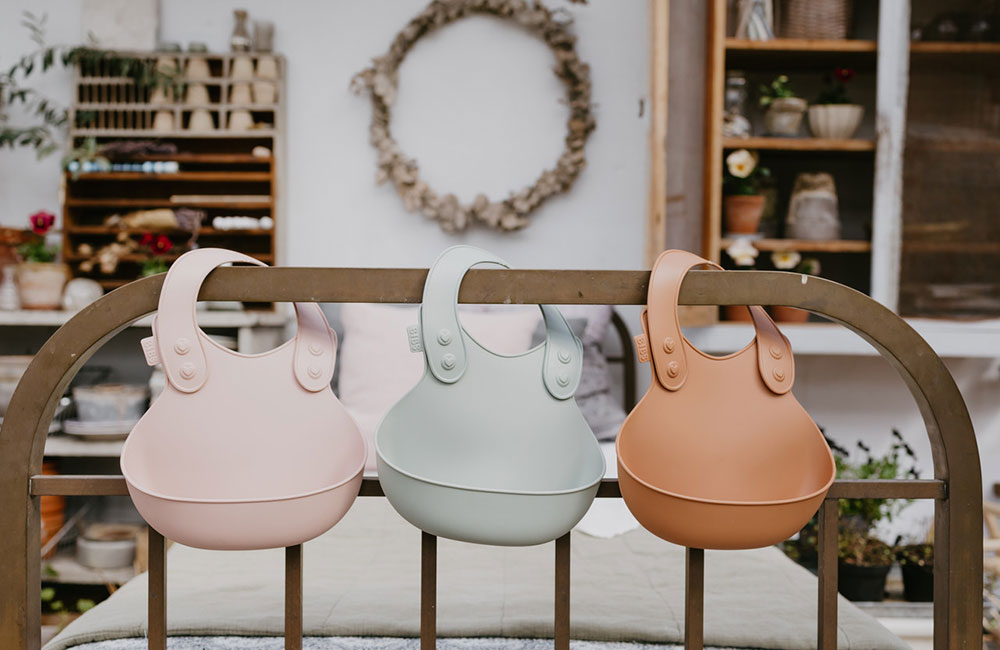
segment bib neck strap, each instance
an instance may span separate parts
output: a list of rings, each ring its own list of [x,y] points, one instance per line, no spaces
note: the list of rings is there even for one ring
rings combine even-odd
[[[469,269],[478,264],[492,264],[510,268],[503,260],[484,250],[470,246],[461,245],[449,248],[440,255],[429,271],[425,284],[420,312],[420,332],[427,365],[433,376],[443,383],[455,383],[464,375],[468,362],[466,343],[458,312],[458,295],[462,280]],[[582,346],[557,308],[547,305],[540,305],[547,334],[543,368],[543,380],[548,392],[557,399],[566,399],[573,396],[578,385],[582,368]]]
[[[680,250],[668,250],[661,254],[654,265],[649,284],[647,303],[647,343],[657,381],[667,390],[676,391],[684,385],[688,375],[688,354],[679,322],[677,308],[681,284],[688,271],[695,266],[708,265],[720,270],[720,266],[689,252]],[[790,345],[762,306],[748,306],[754,323],[759,372],[765,385],[776,394],[788,393],[794,382],[794,365]]]
[[[261,266],[267,266],[252,257],[233,251],[216,248],[203,248],[189,251],[177,259],[168,271],[161,290],[156,318],[153,325],[158,354],[169,382],[180,392],[193,393],[205,385],[209,372],[204,347],[205,343],[196,318],[197,297],[204,279],[218,266],[228,263],[243,263]],[[316,392],[328,386],[333,376],[337,344],[336,337],[316,303],[295,303],[298,329],[294,345],[294,374],[299,384],[307,391]]]

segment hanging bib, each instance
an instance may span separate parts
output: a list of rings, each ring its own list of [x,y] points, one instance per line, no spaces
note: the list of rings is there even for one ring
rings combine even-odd
[[[425,285],[418,326],[410,327],[411,348],[423,351],[426,367],[421,381],[386,414],[375,434],[378,470],[383,490],[395,509],[415,526],[436,535],[469,542],[498,545],[531,545],[550,541],[566,533],[583,517],[592,501],[605,470],[603,454],[573,398],[582,368],[582,346],[557,308],[541,305],[547,336],[545,343],[516,356],[500,356],[486,349],[465,332],[458,319],[457,298],[460,284],[469,267],[483,263],[507,265],[486,251],[463,245],[446,250],[430,269]]]
[[[167,538],[194,547],[224,550],[272,548],[300,544],[328,530],[346,513],[360,490],[366,451],[359,429],[330,390],[334,369],[337,339],[316,303],[296,303],[298,330],[294,339],[269,352],[255,355],[237,354],[215,343],[199,328],[194,311],[201,282],[217,266],[232,262],[264,265],[244,254],[212,248],[189,251],[172,264],[162,287],[152,336],[142,341],[149,364],[162,363],[168,385],[131,432],[121,453],[121,467],[134,503],[147,522]]]
[[[706,356],[683,336],[677,316],[677,302],[682,280],[690,268],[710,262],[688,252],[675,250],[662,253],[653,267],[646,308],[641,317],[644,334],[636,338],[640,361],[652,363],[651,387],[623,424],[617,442],[620,489],[628,507],[643,526],[667,541],[694,548],[738,549],[768,546],[789,538],[814,515],[835,478],[835,463],[820,431],[791,392],[795,370],[790,345],[761,306],[749,307],[756,333],[755,339],[741,351],[722,357]]]

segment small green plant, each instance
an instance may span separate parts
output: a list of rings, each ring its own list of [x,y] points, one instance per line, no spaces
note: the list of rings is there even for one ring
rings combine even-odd
[[[896,551],[896,557],[901,565],[911,565],[923,567],[932,567],[934,558],[934,548],[933,544],[927,543],[921,544],[912,544],[898,547]]]
[[[32,234],[29,240],[22,244],[17,249],[18,254],[22,260],[30,262],[47,263],[54,261],[58,252],[57,247],[46,245],[46,237],[55,222],[55,215],[46,211],[39,211],[29,216],[30,230]]]
[[[850,462],[847,451],[841,447],[831,445],[835,458],[838,478],[861,479],[892,479],[919,478],[919,473],[916,469],[916,455],[897,430],[893,428],[890,448],[882,455],[876,456],[866,444],[859,440],[856,447],[865,455],[860,462]],[[841,499],[839,509],[841,519],[852,520],[856,526],[865,531],[869,531],[882,520],[891,521],[911,501],[896,499]]]
[[[759,154],[745,149],[740,149],[729,153],[725,160],[726,166],[723,181],[723,194],[728,195],[755,195],[760,193],[762,187],[770,178],[771,174],[768,168],[759,165]]]
[[[842,527],[839,536],[839,559],[845,563],[860,566],[887,566],[892,564],[894,556],[892,548],[886,543],[872,536],[866,531],[860,531]]]
[[[87,70],[100,68],[110,75],[130,78],[140,89],[171,88],[178,92],[183,86],[181,74],[175,70],[163,70],[157,67],[153,59],[128,56],[98,49],[92,46],[49,46],[45,44],[46,15],[37,16],[25,10],[21,23],[29,32],[36,49],[22,56],[5,71],[0,72],[0,148],[33,147],[39,160],[56,151],[69,121],[69,110],[24,83],[36,70],[43,73],[58,65],[68,68],[77,67]],[[9,126],[5,110],[20,105],[36,123],[25,126]],[[84,124],[93,119],[92,114],[78,114],[77,118]]]
[[[779,75],[769,84],[764,84],[760,85],[760,92],[759,103],[761,107],[768,107],[777,99],[793,98],[798,96],[795,91],[790,87],[788,75]]]
[[[49,612],[59,616],[59,629],[60,631],[70,622],[72,614],[81,614],[93,608],[96,604],[94,600],[87,598],[78,598],[71,606],[67,606],[58,595],[54,587],[43,587],[40,592],[40,598],[43,608]],[[47,568],[51,571],[51,566]]]
[[[813,104],[850,104],[854,103],[848,94],[847,89],[847,84],[854,78],[855,74],[854,70],[849,68],[837,67],[823,79],[825,86]]]

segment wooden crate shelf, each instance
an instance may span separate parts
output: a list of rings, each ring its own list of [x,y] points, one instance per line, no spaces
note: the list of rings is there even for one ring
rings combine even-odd
[[[752,245],[760,251],[788,251],[826,253],[869,253],[872,248],[871,242],[864,240],[808,240],[782,239],[757,239],[751,241]],[[720,249],[724,250],[734,242],[735,238],[722,238],[719,243]]]
[[[877,50],[877,42],[873,40],[847,39],[842,40],[820,39],[780,38],[764,41],[757,41],[746,39],[726,38],[725,43],[726,50],[769,51],[788,53],[813,52],[835,53],[852,52],[861,52],[874,54]]]
[[[722,138],[722,145],[724,149],[737,149],[742,148],[781,151],[836,152],[875,152],[876,144],[875,140],[860,139],[835,139],[787,137],[771,137],[761,136],[745,138]]]
[[[111,76],[112,70],[101,64],[92,69],[79,69],[76,74],[70,133],[73,147],[93,138],[100,146],[118,141],[149,140],[176,145],[175,153],[111,155],[112,163],[173,162],[174,172],[153,172],[114,170],[66,174],[63,180],[63,257],[77,275],[94,279],[109,290],[136,279],[147,256],[140,251],[122,256],[114,274],[103,275],[97,267],[84,274],[79,264],[89,258],[79,252],[84,243],[96,251],[109,244],[123,232],[119,227],[105,225],[109,216],[140,210],[166,208],[190,208],[204,211],[205,218],[196,234],[212,245],[221,245],[273,264],[277,259],[276,238],[284,224],[277,198],[285,89],[283,84],[285,64],[281,55],[206,53],[144,52],[126,54],[154,61],[164,56],[175,60],[183,71],[191,59],[205,59],[212,77],[188,81],[208,87],[208,103],[187,104],[182,93],[165,103],[152,101],[152,89],[137,87],[130,78]],[[278,77],[266,80],[274,84],[276,101],[272,103],[229,102],[232,84],[251,84],[264,79],[231,79],[230,74],[235,58],[249,56],[255,64],[265,55],[274,58]],[[270,216],[275,223],[272,229],[220,230],[210,227],[215,216]],[[191,233],[179,229],[131,228],[123,231],[134,240],[149,232],[167,234],[177,247],[164,257],[169,263],[184,251]],[[184,127],[194,109],[207,109],[218,129],[195,132]],[[231,113],[237,110],[250,111],[258,128],[235,132],[224,128]],[[174,116],[175,130],[163,131],[151,129],[154,114],[166,110]],[[268,156],[253,155],[257,146],[267,147]]]
[[[784,39],[780,38],[767,41],[754,41],[727,37],[724,41],[724,57],[728,67],[752,69],[808,69],[826,66],[843,65],[866,70],[874,70],[877,52],[877,42],[869,40]]]

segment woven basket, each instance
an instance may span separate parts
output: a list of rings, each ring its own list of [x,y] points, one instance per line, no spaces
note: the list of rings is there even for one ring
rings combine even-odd
[[[823,39],[847,39],[851,18],[852,0],[783,0],[780,13],[780,36],[784,38]]]

